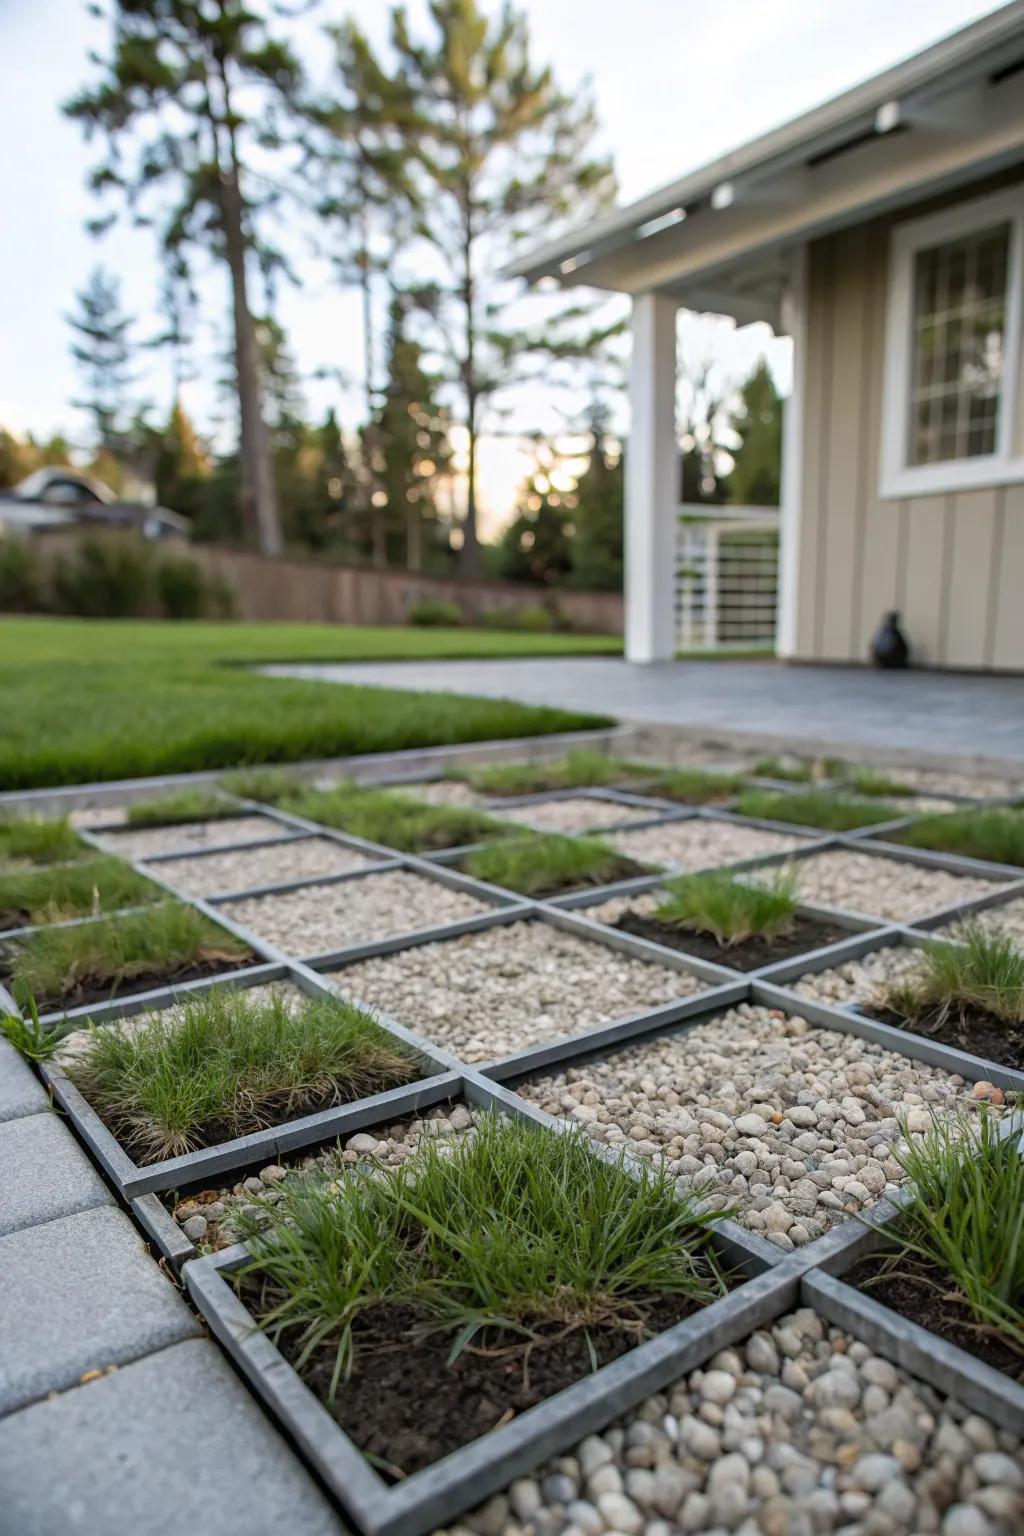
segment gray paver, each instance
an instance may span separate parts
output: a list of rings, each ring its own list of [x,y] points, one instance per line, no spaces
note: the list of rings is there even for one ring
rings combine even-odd
[[[163,1536],[340,1536],[342,1522],[209,1340],[180,1343],[93,1382],[13,1413],[0,1424],[0,1531],[11,1536]]]
[[[0,1236],[88,1209],[114,1203],[103,1180],[57,1116],[48,1112],[0,1123]]]
[[[42,1086],[18,1051],[5,1040],[0,1040],[0,1123],[43,1111],[49,1107],[48,1097]]]
[[[782,666],[766,661],[677,661],[637,667],[617,658],[583,657],[334,664],[278,664],[261,669],[273,675],[308,677],[326,681],[471,694],[599,712],[622,720],[767,733],[772,736],[829,743],[830,748],[870,745],[942,753],[1024,758],[1024,680],[1014,676],[944,673],[911,670],[901,673],[819,665]]]
[[[200,1327],[178,1292],[153,1261],[127,1217],[119,1210],[101,1207],[0,1238],[0,1295],[8,1299],[0,1312],[0,1413],[8,1413],[51,1391],[74,1386],[84,1372],[125,1363],[201,1333]]]

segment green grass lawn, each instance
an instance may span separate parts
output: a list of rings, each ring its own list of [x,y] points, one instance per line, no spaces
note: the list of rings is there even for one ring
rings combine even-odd
[[[617,652],[620,644],[612,638],[481,631],[273,624],[226,624],[19,618],[0,620],[0,790],[279,762],[589,728],[607,723],[602,717],[493,700],[264,677],[244,671],[244,664],[275,661],[344,661],[457,657],[514,657]]]

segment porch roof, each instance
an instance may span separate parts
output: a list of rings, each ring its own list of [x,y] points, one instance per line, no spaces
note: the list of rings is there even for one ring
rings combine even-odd
[[[508,269],[510,275],[633,293],[657,291],[676,296],[680,304],[734,315],[740,323],[757,319],[775,320],[788,251],[806,239],[951,188],[1024,158],[1024,0],[1013,2],[822,105],[622,209],[618,209],[526,253]]]

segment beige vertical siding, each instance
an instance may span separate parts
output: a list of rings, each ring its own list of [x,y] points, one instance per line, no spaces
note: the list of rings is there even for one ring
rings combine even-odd
[[[808,261],[808,333],[797,653],[800,658],[862,662],[883,612],[899,609],[917,660],[924,665],[1024,670],[1024,485],[884,501],[878,495],[888,249],[893,220],[887,216],[812,243]],[[913,209],[900,217],[913,217],[926,209]]]

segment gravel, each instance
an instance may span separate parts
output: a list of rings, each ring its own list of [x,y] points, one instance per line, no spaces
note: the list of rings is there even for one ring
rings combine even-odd
[[[901,945],[891,945],[873,951],[835,967],[807,974],[783,984],[802,997],[828,1004],[875,1004],[881,1001],[885,990],[893,983],[906,977],[920,966],[920,951]]]
[[[702,818],[693,818],[615,834],[610,840],[622,854],[638,861],[688,871],[726,864],[763,855],[783,853],[795,849],[806,842],[806,838],[741,824]]]
[[[1024,896],[974,914],[966,921],[972,925],[976,924],[988,931],[1002,931],[1016,941],[1019,946],[1024,947]],[[961,919],[953,923],[944,925],[938,932],[950,938],[962,937],[965,921]]]
[[[396,1169],[409,1157],[423,1135],[444,1143],[472,1128],[472,1112],[462,1103],[437,1107],[400,1122],[355,1133],[310,1153],[270,1164],[236,1182],[211,1186],[178,1200],[172,1193],[161,1197],[186,1235],[204,1251],[220,1249],[238,1241],[239,1233],[234,1219],[244,1210],[253,1215],[260,1210],[255,1201],[272,1205],[281,1199],[284,1184],[296,1176],[334,1180],[359,1165],[366,1167],[377,1164]]]
[[[809,1025],[805,1020],[752,1004],[743,1004],[684,1033],[650,1038],[599,1061],[592,1061],[519,1085],[519,1093],[551,1114],[583,1123],[594,1140],[666,1164],[683,1188],[701,1190],[717,1206],[736,1205],[741,1222],[788,1250],[820,1235],[830,1224],[872,1204],[903,1176],[891,1153],[902,1137],[896,1116],[904,1117],[911,1134],[929,1129],[933,1111],[969,1107],[973,1102],[962,1079],[848,1034]]]
[[[638,960],[598,943],[581,939],[548,924],[528,920],[359,962],[333,974],[332,979],[345,991],[369,1006],[379,1008],[423,1036],[448,1048],[468,1062],[490,1060],[542,1042],[587,1031],[611,1020],[655,1007],[705,989],[708,984],[687,972]]]
[[[577,910],[579,915],[591,920],[613,926],[627,912],[637,916],[649,917],[665,899],[665,894],[658,889],[631,896],[615,897]]]
[[[434,805],[479,808],[486,807],[486,798],[468,785],[457,780],[442,779],[426,782],[396,783],[385,787],[397,792],[409,795],[422,802]]]
[[[932,795],[964,797],[981,801],[1005,798],[1023,794],[1024,784],[1021,779],[1013,780],[1002,778],[983,778],[960,773],[902,767],[892,770],[892,777]]]
[[[312,885],[290,892],[227,902],[222,912],[269,943],[295,956],[313,956],[359,943],[451,923],[492,909],[489,904],[467,893],[422,876],[402,871],[391,871],[329,885]]]
[[[1024,1466],[1021,1442],[1015,1435],[942,1395],[808,1308],[800,1308],[683,1376],[618,1422],[520,1478],[445,1534],[455,1536],[598,1536],[604,1532],[651,1536],[704,1533],[708,1536],[812,1536],[833,1531],[848,1536],[1012,1536],[1024,1526]]]
[[[568,834],[597,832],[634,821],[644,821],[659,813],[652,807],[637,807],[581,796],[575,796],[559,799],[552,799],[491,812],[498,819],[509,821],[541,831]]]
[[[909,921],[997,889],[999,884],[976,877],[956,875],[939,868],[931,868],[877,855],[836,849],[808,856],[795,864],[801,902],[842,908],[885,920]]]
[[[203,897],[265,885],[343,873],[367,867],[373,860],[330,839],[313,837],[222,853],[187,857],[157,866],[157,871],[188,895]]]
[[[140,859],[153,855],[177,851],[190,852],[213,846],[243,844],[284,835],[288,829],[274,820],[256,814],[245,816],[114,831],[95,835],[104,849],[128,859]]]

